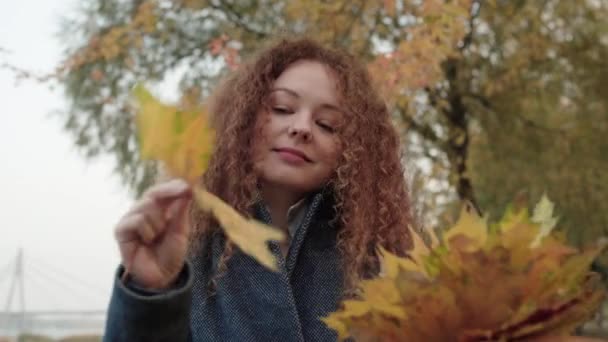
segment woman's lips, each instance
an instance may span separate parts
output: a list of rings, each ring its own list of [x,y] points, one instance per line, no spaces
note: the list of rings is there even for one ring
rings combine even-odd
[[[310,162],[310,159],[302,152],[294,149],[288,148],[278,148],[273,150],[277,153],[282,160],[291,164],[296,164],[296,165]]]

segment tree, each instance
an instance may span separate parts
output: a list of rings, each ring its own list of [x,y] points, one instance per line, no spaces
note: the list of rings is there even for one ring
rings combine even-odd
[[[566,1],[497,1],[495,7],[489,7],[481,13],[480,19],[487,24],[487,29],[479,31],[467,58],[469,73],[469,92],[475,96],[469,100],[469,106],[475,114],[476,133],[472,144],[470,161],[471,175],[480,203],[495,215],[519,194],[535,202],[545,192],[557,203],[560,214],[560,225],[566,229],[571,240],[580,244],[590,243],[607,232],[608,222],[606,196],[608,192],[608,173],[603,171],[608,167],[608,141],[602,138],[608,131],[608,90],[606,82],[608,71],[604,64],[608,54],[608,27],[604,19],[608,13],[608,1],[588,1],[583,4]]]
[[[608,124],[606,112],[606,68],[601,66],[607,50],[607,0],[573,2],[562,0],[526,1],[386,0],[382,2],[363,1],[211,0],[107,0],[83,4],[83,18],[67,23],[67,31],[80,33],[81,41],[66,50],[66,61],[58,70],[72,104],[65,117],[65,128],[89,156],[111,152],[117,159],[117,169],[128,184],[140,191],[154,178],[155,168],[139,160],[128,96],[136,81],[157,82],[179,73],[182,92],[199,92],[202,99],[209,94],[218,77],[249,55],[263,40],[278,34],[306,33],[322,41],[346,48],[366,61],[394,113],[409,158],[420,176],[413,185],[432,226],[449,218],[457,199],[468,201],[492,214],[499,213],[516,194],[535,202],[545,190],[563,212],[563,224],[574,240],[583,243],[603,233],[607,223],[606,202],[606,139],[601,140]]]

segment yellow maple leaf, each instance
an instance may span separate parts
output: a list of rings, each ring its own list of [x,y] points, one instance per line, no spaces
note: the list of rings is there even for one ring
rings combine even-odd
[[[422,265],[417,264],[414,260],[407,258],[401,258],[389,252],[385,249],[383,247],[379,247],[379,254],[381,258],[381,262],[383,274],[388,278],[395,279],[399,274],[400,270],[417,272],[424,273],[424,269]]]
[[[426,232],[430,240],[430,246],[428,246],[418,233],[416,233],[410,226],[410,230],[412,233],[412,249],[408,253],[409,258],[400,258],[389,252],[381,246],[378,248],[381,262],[382,271],[385,277],[395,279],[399,274],[400,270],[416,272],[426,275],[428,275],[427,268],[428,264],[425,260],[431,252],[431,249],[439,245],[439,241],[434,231],[430,231]]]
[[[413,246],[412,250],[409,251],[409,255],[417,264],[421,264],[423,261],[423,257],[428,255],[430,251],[426,244],[418,233],[415,233],[410,226],[410,230],[414,233],[411,234],[412,238]],[[435,234],[431,233],[430,235],[432,236]]]
[[[214,138],[214,133],[209,124],[208,115],[204,108],[196,108],[191,105],[186,108],[164,104],[153,96],[150,92],[140,85],[133,90],[137,105],[136,121],[139,135],[140,153],[142,158],[161,162],[170,176],[184,179],[193,186],[196,202],[204,210],[211,213],[220,224],[229,239],[233,242],[245,253],[251,256],[263,265],[272,270],[277,270],[277,261],[268,248],[267,241],[282,241],[286,238],[283,232],[253,220],[246,219],[222,200],[205,190],[196,181],[205,171],[213,150]]]
[[[180,108],[176,106],[166,105],[159,101],[142,86],[137,86],[134,90],[134,94],[137,101],[138,110],[136,116],[136,121],[139,133],[140,151],[143,159],[151,159],[161,161],[171,176],[182,178],[192,184],[205,170],[213,150],[214,133],[208,122],[208,115],[204,108]]]
[[[228,238],[236,244],[245,253],[253,257],[260,263],[268,268],[277,271],[277,266],[275,258],[268,248],[266,242],[270,240],[275,241],[281,241],[285,239],[285,234],[281,231],[256,221],[246,219],[230,206],[214,195],[209,192],[199,188],[195,188],[194,192],[197,203],[202,209],[213,213],[223,228]]]
[[[455,226],[444,233],[444,238],[448,245],[448,246],[452,247],[456,244],[463,244],[462,249],[470,252],[478,249],[485,244],[488,236],[488,230],[486,220],[479,217],[470,206],[465,205],[462,210],[458,221]]]

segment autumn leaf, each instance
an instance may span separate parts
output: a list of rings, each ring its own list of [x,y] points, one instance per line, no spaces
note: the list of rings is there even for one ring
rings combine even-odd
[[[379,249],[379,253],[382,257],[382,263],[381,263],[384,276],[393,279],[397,277],[401,271],[412,271],[417,272],[424,273],[424,269],[422,265],[417,264],[414,260],[407,258],[400,258],[381,247]]]
[[[473,251],[479,248],[485,244],[487,237],[487,226],[485,220],[481,218],[475,213],[473,208],[465,204],[461,212],[460,218],[456,225],[449,230],[444,235],[444,239],[448,242],[448,246],[452,247],[456,244],[466,244],[466,246],[459,246],[464,250]]]
[[[426,275],[430,266],[425,257],[430,253],[430,249],[418,233],[414,233],[412,236],[413,247],[408,254],[409,258],[400,258],[380,247],[378,252],[382,257],[382,261],[381,265],[383,273],[386,277],[394,278],[398,275],[400,271],[412,271],[421,273]],[[433,231],[428,233],[430,240],[430,247],[434,247],[438,246],[438,239]]]
[[[268,268],[277,271],[277,266],[275,258],[269,249],[266,243],[268,241],[281,241],[285,239],[285,234],[281,231],[251,219],[246,219],[230,206],[211,193],[200,188],[195,188],[194,192],[197,203],[202,209],[213,213],[223,228],[229,239],[240,247],[243,252],[253,257],[260,263]]]
[[[539,233],[535,239],[532,243],[532,247],[538,246],[540,242],[544,237],[548,235],[557,223],[557,218],[553,217],[553,213],[554,205],[550,202],[548,198],[545,193],[542,197],[540,201],[536,206],[533,213],[531,220],[536,223],[540,224],[540,229]]]
[[[136,118],[139,134],[140,149],[142,158],[161,161],[171,176],[182,178],[192,184],[205,170],[212,153],[214,134],[208,122],[207,114],[204,108],[180,108],[162,103],[152,96],[141,84],[134,89],[134,93],[138,107]]]
[[[219,198],[205,190],[196,180],[202,175],[207,166],[213,150],[214,133],[209,124],[208,115],[204,108],[196,108],[191,104],[183,108],[176,106],[164,104],[155,98],[150,92],[140,85],[133,90],[137,105],[136,121],[139,135],[140,153],[142,158],[161,162],[170,176],[184,179],[193,186],[196,202],[204,210],[211,213],[216,219],[224,230],[228,238],[233,242],[245,253],[251,256],[266,267],[272,270],[277,270],[277,263],[267,244],[268,241],[282,241],[286,238],[283,232],[253,220],[249,220],[245,218]],[[192,101],[181,101],[187,103]]]
[[[590,265],[604,248],[604,243],[580,250],[565,243],[565,239],[552,229],[555,222],[552,203],[545,196],[537,206],[531,218],[526,211],[507,212],[501,221],[489,227],[487,222],[465,206],[458,222],[445,232],[441,243],[428,247],[419,239],[415,239],[414,248],[405,259],[378,248],[383,272],[378,277],[360,282],[360,296],[345,301],[340,309],[322,320],[337,332],[340,340],[351,336],[360,341],[505,341],[570,334],[596,311],[605,294],[596,274],[590,272]]]

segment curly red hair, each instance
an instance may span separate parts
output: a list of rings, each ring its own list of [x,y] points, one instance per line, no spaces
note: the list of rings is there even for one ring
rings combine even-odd
[[[373,88],[370,76],[365,67],[348,53],[326,48],[311,39],[282,39],[261,52],[249,63],[243,64],[218,87],[211,101],[210,108],[217,133],[216,148],[201,182],[208,190],[217,195],[245,216],[251,216],[251,209],[255,199],[257,180],[250,152],[255,133],[256,114],[265,101],[273,83],[286,68],[298,60],[314,60],[324,64],[333,70],[341,96],[341,105],[348,119],[337,135],[345,147],[330,183],[333,189],[335,208],[339,225],[338,246],[341,253],[346,276],[345,281],[347,289],[353,289],[357,281],[378,272],[377,246],[381,246],[393,253],[404,256],[412,244],[409,227],[412,223],[411,206],[407,191],[398,135],[392,125],[387,106]],[[192,239],[193,247],[216,231],[217,226],[211,218],[200,212],[195,212]],[[232,246],[228,243],[222,262],[232,253]]]

